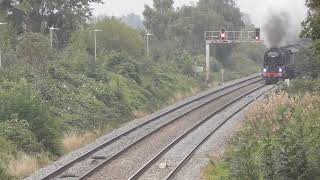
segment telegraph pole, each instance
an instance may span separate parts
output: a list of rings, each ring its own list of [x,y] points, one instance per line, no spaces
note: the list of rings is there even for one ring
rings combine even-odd
[[[209,85],[210,75],[210,42],[206,41],[206,81],[207,85]]]
[[[95,53],[94,61],[96,62],[97,58],[97,38],[96,34],[97,32],[101,32],[102,30],[95,29],[94,32],[94,39]]]
[[[53,46],[53,31],[56,30],[61,29],[59,28],[54,28],[53,26],[49,28],[50,30],[50,42],[52,48]]]
[[[147,46],[146,44],[147,48],[146,46],[147,50],[147,55],[149,58],[150,54],[150,47],[149,40],[149,36],[153,36],[153,34],[150,34],[147,29],[146,34],[146,40]]]
[[[225,71],[223,67],[220,71],[221,75],[221,83],[224,84],[224,75]]]
[[[2,54],[1,45],[0,48],[0,67],[2,67]],[[8,23],[4,23],[0,22],[0,25],[6,25]]]

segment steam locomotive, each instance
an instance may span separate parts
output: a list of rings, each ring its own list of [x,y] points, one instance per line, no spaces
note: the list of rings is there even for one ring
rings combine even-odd
[[[303,48],[304,48],[304,45],[298,44],[296,45],[291,45],[278,48],[272,48],[267,51],[264,56],[263,70],[262,74],[265,81],[267,85],[276,83],[280,80],[288,79],[292,79],[296,77],[298,74],[299,55],[299,51]]]

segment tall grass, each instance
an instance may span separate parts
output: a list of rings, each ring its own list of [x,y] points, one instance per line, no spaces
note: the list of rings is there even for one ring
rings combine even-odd
[[[320,132],[319,128],[320,106],[320,93],[307,93],[301,96],[291,96],[284,92],[281,93],[273,94],[264,101],[255,103],[247,112],[245,117],[246,121],[245,125],[232,139],[231,144],[224,158],[209,165],[208,169],[205,173],[205,179],[211,180],[216,179],[267,179],[271,177],[275,179],[316,179],[320,178],[319,171],[320,173],[320,153],[319,149],[320,145],[319,136]]]

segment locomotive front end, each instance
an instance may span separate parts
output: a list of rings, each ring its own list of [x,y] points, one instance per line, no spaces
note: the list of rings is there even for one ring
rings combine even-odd
[[[262,75],[266,82],[266,84],[270,84],[278,82],[279,80],[283,78],[284,68],[282,62],[282,57],[281,50],[276,48],[273,48],[266,53],[264,59],[263,70]]]

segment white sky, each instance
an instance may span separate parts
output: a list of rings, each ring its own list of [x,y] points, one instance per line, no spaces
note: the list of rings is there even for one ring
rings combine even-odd
[[[258,27],[264,27],[270,15],[276,13],[285,12],[290,15],[291,26],[288,27],[289,31],[294,31],[297,37],[300,31],[301,23],[305,18],[307,14],[307,9],[305,6],[305,0],[236,0],[236,1],[242,12],[249,14],[253,23]],[[131,13],[140,14],[141,16],[143,11],[145,4],[152,5],[153,0],[103,0],[106,2],[102,5],[91,5],[94,9],[94,15],[99,16],[97,15],[120,16],[125,15]],[[198,1],[199,0],[175,0],[175,6],[178,7],[184,5],[189,5]]]
[[[277,11],[289,11],[295,14],[298,19],[303,19],[306,15],[306,7],[304,6],[305,0],[236,0],[242,12],[249,13],[253,21],[257,21],[266,16],[270,13],[270,10]],[[102,5],[91,5],[94,9],[94,15],[108,15],[119,16],[131,13],[139,14],[141,15],[144,9],[145,4],[152,6],[152,0],[103,0],[106,2]],[[185,4],[189,5],[198,1],[196,0],[175,0],[175,7],[180,6]]]
[[[131,13],[140,14],[141,16],[144,9],[144,5],[147,4],[152,7],[152,4],[153,0],[104,0],[105,3],[102,5],[95,5],[91,6],[95,9],[94,11],[94,15],[107,15],[120,16],[125,15]],[[176,6],[180,6],[184,4],[189,4],[193,2],[195,2],[195,0],[175,0],[175,4]]]
[[[291,17],[291,21],[296,21],[291,23],[293,23],[302,22],[305,18],[307,15],[307,9],[305,5],[305,0],[237,0],[241,11],[249,14],[254,24],[261,27],[265,24],[265,20],[273,13],[277,13],[284,12],[288,13]],[[261,3],[257,3],[257,1],[262,1]]]

